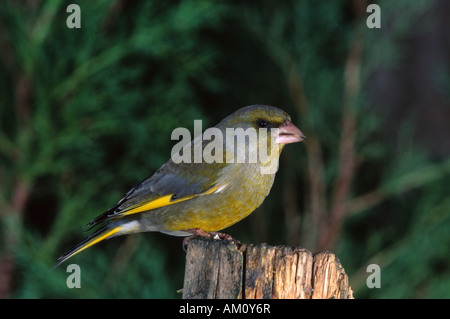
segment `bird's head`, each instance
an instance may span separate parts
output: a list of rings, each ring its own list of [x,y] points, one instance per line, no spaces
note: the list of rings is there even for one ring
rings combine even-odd
[[[231,114],[220,122],[215,128],[219,128],[226,137],[224,141],[225,152],[224,156],[228,158],[237,156],[236,163],[257,163],[262,166],[272,165],[273,161],[277,161],[282,149],[285,144],[303,141],[306,137],[296,126],[291,123],[291,118],[287,113],[280,109],[272,106],[260,105],[251,105],[240,109]]]
[[[240,109],[231,114],[219,123],[216,127],[221,129],[228,128],[241,128],[245,130],[249,128],[253,128],[257,131],[264,128],[270,131],[275,128],[279,130],[275,137],[275,143],[280,144],[286,144],[303,141],[306,137],[304,135],[291,121],[291,117],[284,111],[276,107],[264,105],[251,105]]]

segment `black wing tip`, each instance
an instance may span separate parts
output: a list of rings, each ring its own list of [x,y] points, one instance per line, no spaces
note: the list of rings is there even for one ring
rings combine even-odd
[[[55,264],[51,269],[52,271],[68,259],[73,256],[74,252],[88,239],[86,239],[81,242],[68,251],[58,258]]]
[[[69,258],[70,257],[68,257],[64,255],[60,257],[57,260],[57,261],[54,266],[50,269],[51,271],[58,267],[59,266],[66,260]]]
[[[56,264],[50,269],[52,270],[56,268],[68,259],[75,255],[79,250],[82,247],[92,239],[94,238],[103,232],[107,229],[109,229],[105,226],[104,226],[99,229],[78,243],[73,247],[69,250],[64,253],[63,255],[58,258]]]

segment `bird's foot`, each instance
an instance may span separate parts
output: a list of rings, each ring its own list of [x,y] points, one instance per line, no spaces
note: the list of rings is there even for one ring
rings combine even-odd
[[[218,239],[227,240],[233,240],[232,236],[228,234],[219,232],[211,232],[209,233],[212,238],[218,240]]]
[[[228,234],[217,232],[207,232],[199,228],[195,228],[187,230],[189,232],[194,236],[211,238],[213,239],[220,240],[218,239],[227,240],[233,240],[232,236]],[[189,240],[192,236],[188,236],[183,239],[183,249],[186,253],[187,247],[187,245]]]

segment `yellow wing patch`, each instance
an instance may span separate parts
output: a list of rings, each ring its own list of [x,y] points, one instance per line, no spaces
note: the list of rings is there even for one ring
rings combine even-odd
[[[211,194],[217,191],[220,191],[224,189],[224,185],[218,185],[216,184],[208,189],[204,192],[199,194],[187,196],[179,199],[172,200],[173,194],[166,195],[158,198],[154,200],[139,206],[132,207],[128,210],[119,213],[119,215],[125,216],[142,212],[174,204],[191,199],[198,196],[206,195]]]

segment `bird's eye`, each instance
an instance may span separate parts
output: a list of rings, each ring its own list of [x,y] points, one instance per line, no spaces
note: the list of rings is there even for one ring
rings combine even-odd
[[[257,122],[258,127],[263,128],[268,126],[269,122],[263,119],[258,119]]]

